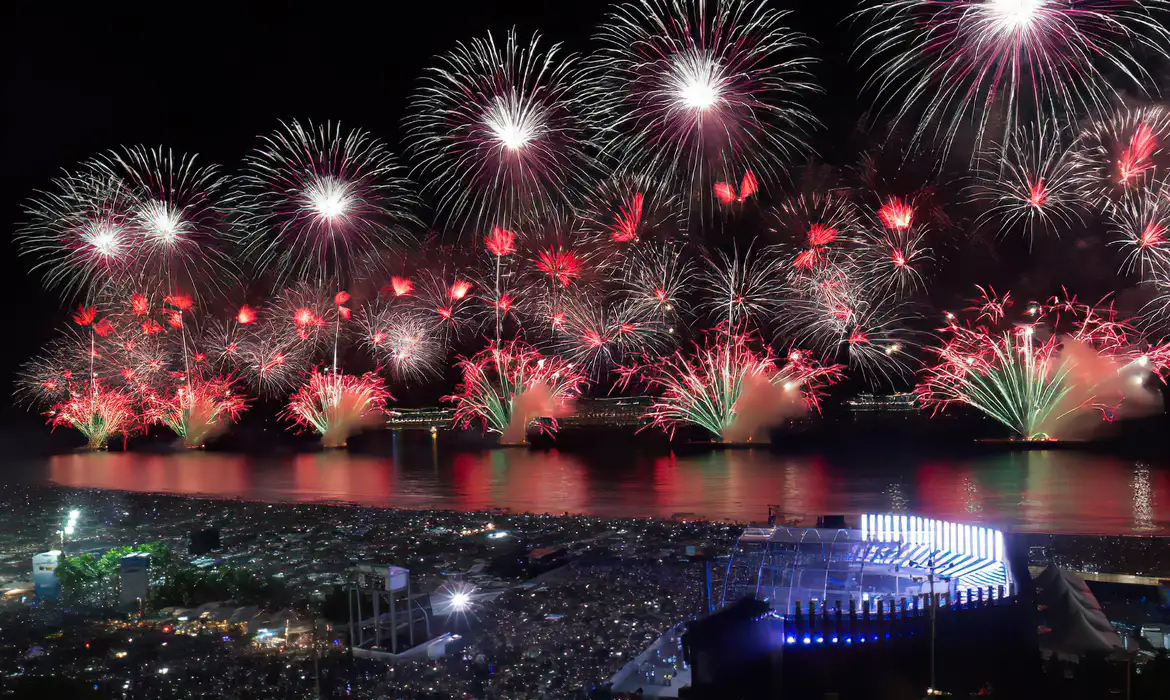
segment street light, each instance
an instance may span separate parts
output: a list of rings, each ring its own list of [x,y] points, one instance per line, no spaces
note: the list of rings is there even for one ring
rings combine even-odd
[[[76,529],[76,526],[80,516],[80,511],[76,509],[69,510],[67,521],[58,532],[61,539],[61,550],[64,551],[65,547],[65,539],[66,535],[73,535]]]

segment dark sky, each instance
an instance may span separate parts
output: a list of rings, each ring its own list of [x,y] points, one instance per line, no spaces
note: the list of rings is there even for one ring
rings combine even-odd
[[[425,67],[457,41],[514,27],[525,33],[540,30],[546,42],[562,41],[570,51],[587,52],[592,29],[603,19],[608,4],[597,0],[505,2],[355,2],[348,0],[308,2],[168,3],[119,2],[67,4],[24,2],[0,10],[0,58],[4,124],[0,166],[0,219],[7,231],[0,249],[0,264],[9,319],[0,358],[10,370],[0,374],[0,396],[7,396],[15,366],[32,356],[62,316],[62,302],[56,294],[43,292],[29,270],[32,260],[16,258],[10,235],[21,218],[21,202],[61,171],[98,152],[121,145],[164,145],[233,168],[258,135],[272,129],[280,118],[335,120],[370,130],[402,153],[401,121],[407,96]],[[829,122],[851,123],[860,109],[855,74],[846,67],[850,30],[840,25],[849,3],[832,0],[797,10],[788,22],[818,40],[819,78],[829,93],[819,115]]]

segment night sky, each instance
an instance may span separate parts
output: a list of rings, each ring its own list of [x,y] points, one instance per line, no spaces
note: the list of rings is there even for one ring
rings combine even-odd
[[[50,3],[26,3],[0,11],[0,61],[5,124],[0,162],[0,219],[8,228],[0,255],[7,312],[7,337],[0,356],[11,370],[31,356],[63,316],[63,302],[57,294],[43,292],[29,270],[31,259],[17,259],[10,234],[22,218],[21,202],[61,171],[96,153],[122,145],[167,146],[233,169],[258,135],[270,131],[280,119],[334,120],[368,129],[403,153],[401,121],[408,95],[425,67],[459,40],[516,27],[523,35],[539,30],[547,43],[562,41],[570,51],[588,52],[590,35],[606,13],[607,3],[592,0],[477,3],[422,2],[376,3],[336,0],[310,3],[252,3],[172,5],[130,2],[86,4],[81,11],[50,14]],[[853,136],[873,98],[861,95],[860,59],[849,57],[861,28],[842,22],[853,4],[834,0],[816,3],[792,1],[772,4],[796,9],[787,22],[815,38],[816,74],[826,93],[812,106],[825,125],[812,139],[820,155],[834,165],[852,167],[861,150]],[[996,255],[1010,257],[1012,264],[983,261],[999,272],[997,280],[963,279],[965,292],[978,280],[1012,284],[1021,275],[1033,280],[1039,293],[1051,293],[1061,281],[1076,285],[1089,269],[1088,296],[1110,283],[1115,261],[1101,270],[1104,246],[1076,238],[1040,243],[1032,248],[1011,242]],[[12,373],[0,372],[0,395],[9,395]],[[960,222],[955,236],[965,235]]]

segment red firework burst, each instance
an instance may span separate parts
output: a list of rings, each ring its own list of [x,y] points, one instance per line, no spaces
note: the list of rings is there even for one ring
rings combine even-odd
[[[895,197],[891,197],[879,208],[878,215],[884,227],[893,230],[905,230],[910,228],[913,222],[914,212],[912,204]]]
[[[105,449],[111,437],[117,435],[129,436],[141,428],[132,396],[122,389],[107,389],[101,382],[94,380],[79,383],[69,391],[66,400],[52,405],[46,415],[49,424],[55,428],[61,426],[69,427],[77,430],[85,436],[91,449]]]

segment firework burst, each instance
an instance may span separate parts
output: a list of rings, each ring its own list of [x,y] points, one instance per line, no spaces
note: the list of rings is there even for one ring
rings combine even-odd
[[[534,422],[541,432],[552,434],[558,429],[556,419],[567,411],[569,402],[578,396],[586,383],[585,377],[572,365],[556,357],[544,357],[534,348],[517,340],[501,344],[493,344],[472,357],[460,360],[458,366],[462,373],[462,380],[455,395],[445,398],[456,405],[455,421],[465,426],[480,422],[485,431],[500,433],[503,443],[523,442],[529,424]]]
[[[128,271],[136,288],[170,294],[178,290],[195,291],[217,291],[234,283],[236,272],[230,256],[226,209],[223,205],[227,180],[215,165],[199,165],[195,156],[174,155],[170,150],[134,147],[112,152],[97,161],[104,170],[124,183],[133,200],[125,226],[131,231],[134,248]]]
[[[438,320],[410,307],[401,308],[396,304],[366,307],[362,315],[362,344],[371,355],[388,365],[395,376],[409,380],[419,380],[440,375],[441,366],[446,355],[446,345],[436,331],[440,324]]]
[[[27,219],[14,236],[22,254],[36,257],[32,269],[41,273],[48,287],[61,289],[67,296],[83,292],[93,293],[123,283],[131,274],[133,261],[139,245],[133,224],[134,199],[121,180],[91,162],[53,181],[51,189],[40,193],[25,208]]]
[[[310,280],[346,286],[359,274],[355,267],[374,258],[405,238],[417,223],[413,213],[415,199],[395,160],[384,144],[360,129],[345,131],[330,122],[319,126],[290,121],[260,140],[260,145],[246,158],[237,193],[231,202],[240,216],[237,234],[246,254],[254,259],[260,269],[273,271],[279,281]]]
[[[97,380],[79,382],[68,390],[64,400],[51,406],[46,415],[49,424],[55,428],[62,426],[73,428],[85,436],[90,449],[106,449],[110,438],[119,435],[127,437],[138,431],[141,427],[133,397],[122,389],[105,387]]]
[[[996,144],[979,162],[974,183],[970,189],[971,199],[982,208],[978,221],[996,223],[1001,233],[1021,232],[1030,237],[1038,233],[1059,232],[1083,223],[1082,168],[1076,161],[1075,151],[1066,145],[1057,130],[1034,126],[1014,131],[1003,144]]]
[[[621,4],[614,8],[596,36],[600,44],[591,66],[591,102],[605,138],[602,149],[625,170],[669,184],[669,190],[710,204],[716,194],[716,183],[735,183],[721,188],[729,203],[744,200],[761,180],[776,180],[786,159],[807,150],[802,136],[817,123],[802,101],[817,90],[808,71],[814,60],[806,54],[807,38],[783,25],[786,14],[751,0],[646,0]]]
[[[1126,401],[1140,401],[1139,393],[1150,374],[1164,370],[1165,349],[1142,350],[1131,338],[1134,332],[1111,307],[1099,308],[1078,303],[1074,298],[1054,298],[1047,303],[1028,303],[1021,322],[1004,327],[1011,304],[1010,296],[998,297],[989,291],[974,310],[978,313],[977,325],[962,325],[950,314],[943,345],[935,350],[940,363],[928,369],[917,390],[925,405],[941,409],[953,404],[966,404],[1005,425],[1025,440],[1040,440],[1077,435],[1084,427],[1082,419],[1095,413],[1111,422]]]
[[[543,50],[536,35],[527,44],[510,31],[501,47],[491,35],[457,47],[439,59],[439,66],[429,71],[413,101],[407,122],[418,172],[423,175],[445,221],[458,228],[481,232],[497,225],[511,229],[560,205],[570,205],[591,172],[575,56],[563,56],[558,45]]]
[[[811,270],[828,259],[831,253],[854,236],[859,225],[859,214],[856,207],[842,193],[821,193],[801,194],[786,201],[771,214],[771,228],[784,241],[785,247],[791,249],[787,262],[797,270]]]
[[[879,212],[878,220],[863,226],[854,240],[852,255],[859,271],[867,278],[875,293],[881,294],[894,289],[902,296],[925,287],[922,269],[933,260],[933,252],[927,244],[925,227],[913,221],[911,208],[896,210],[895,214],[887,215],[887,208],[883,207]]]
[[[612,368],[635,356],[656,354],[673,344],[673,329],[663,319],[661,309],[652,309],[645,305],[602,300],[585,295],[576,295],[565,300],[562,319],[556,337],[559,352],[588,374],[596,377],[604,370]]]
[[[1091,202],[1107,202],[1148,187],[1170,172],[1170,112],[1159,105],[1119,111],[1106,117],[1091,120],[1081,130],[1074,151],[1084,197]]]
[[[165,425],[181,438],[188,448],[203,448],[208,440],[223,432],[232,423],[236,421],[247,405],[247,399],[234,391],[234,382],[231,378],[218,377],[206,380],[195,376],[190,383],[183,383],[162,394],[151,394],[147,397],[144,415],[145,422]]]
[[[285,418],[296,425],[312,431],[321,436],[323,446],[327,448],[345,447],[347,439],[361,429],[379,424],[384,421],[387,403],[393,398],[384,386],[383,380],[375,374],[351,375],[314,370],[307,381],[291,397],[284,413]]]
[[[681,246],[662,244],[658,245],[643,245],[634,249],[624,261],[620,278],[623,288],[619,293],[622,303],[627,304],[629,313],[640,318],[654,319],[666,325],[670,334],[681,317],[688,312],[687,294],[693,285],[694,265]]]
[[[582,231],[592,238],[605,239],[617,244],[630,244],[642,241],[660,241],[675,239],[683,230],[682,201],[648,176],[611,176],[601,184],[582,208]]]
[[[872,0],[856,16],[866,24],[860,47],[868,56],[865,61],[876,66],[869,85],[880,95],[881,106],[898,105],[892,109],[898,122],[916,114],[915,140],[937,136],[947,150],[968,124],[974,124],[976,144],[996,140],[1020,126],[1033,122],[1070,127],[1079,115],[1103,113],[1116,99],[1115,89],[1105,77],[1104,70],[1140,90],[1150,77],[1145,68],[1149,54],[1165,56],[1170,34],[1154,17],[1164,3],[1126,0]]]
[[[704,293],[697,308],[713,319],[732,325],[754,319],[772,319],[780,304],[779,285],[782,264],[774,247],[766,247],[759,249],[750,246],[742,256],[737,249],[730,255],[718,250],[708,252],[699,267],[698,284]]]
[[[681,352],[648,363],[642,371],[643,379],[660,393],[646,413],[652,422],[672,434],[680,424],[699,425],[717,439],[729,442],[749,441],[759,436],[760,431],[817,406],[817,392],[822,385],[835,381],[841,372],[837,366],[820,366],[801,351],[792,350],[782,364],[753,335],[736,332],[724,325],[707,334],[705,342],[688,357]]]
[[[1164,183],[1154,187],[1134,192],[1109,205],[1107,212],[1109,227],[1113,234],[1112,244],[1119,246],[1128,252],[1122,267],[1128,271],[1137,270],[1145,280],[1156,280],[1170,268],[1170,203]]]
[[[888,382],[909,373],[913,366],[912,356],[907,353],[918,346],[918,334],[912,329],[919,316],[908,302],[891,290],[879,292],[879,286],[872,283],[855,258],[833,249],[830,254],[822,254],[820,261],[812,270],[796,266],[787,279],[777,327],[777,338],[787,337],[800,346],[805,346],[826,357],[847,357],[849,367],[858,369],[871,382],[880,377]]]

